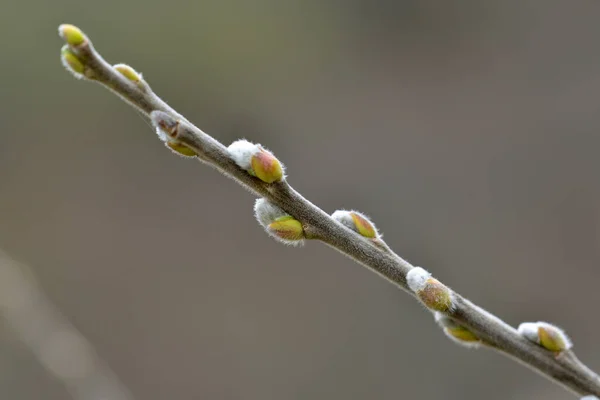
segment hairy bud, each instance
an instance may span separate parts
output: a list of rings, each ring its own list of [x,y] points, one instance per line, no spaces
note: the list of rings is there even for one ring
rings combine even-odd
[[[407,283],[409,287],[428,308],[437,311],[446,312],[450,311],[454,308],[452,300],[452,294],[450,289],[437,280],[431,277],[430,273],[420,267],[415,267],[409,271],[406,277]]]
[[[304,234],[302,224],[297,220],[290,216],[285,216],[277,219],[275,221],[268,225],[268,229],[280,238],[291,241],[296,241],[300,240],[304,238]]]
[[[81,79],[85,78],[85,66],[69,47],[68,45],[64,45],[61,50],[61,61],[66,70],[73,74],[77,79]]]
[[[375,226],[367,216],[357,211],[336,210],[332,215],[332,218],[352,230],[365,237],[373,239],[378,237],[379,234]]]
[[[529,340],[536,343],[550,351],[557,352],[570,349],[572,347],[572,343],[563,330],[551,324],[540,321],[535,323],[529,322],[521,323],[518,328],[519,333],[524,337]]]
[[[87,40],[85,36],[81,30],[73,25],[67,24],[63,24],[58,27],[59,34],[64,41],[69,45],[75,47],[85,43]]]
[[[442,329],[447,337],[456,343],[469,348],[476,348],[481,345],[481,341],[476,335],[466,328],[456,322],[439,311],[434,314],[435,320]]]
[[[302,244],[305,237],[301,222],[295,219],[277,206],[265,199],[261,198],[256,200],[254,208],[255,216],[257,220],[270,236],[283,243],[293,245],[298,245]]]
[[[157,134],[167,147],[179,155],[186,157],[194,157],[197,155],[194,150],[176,140],[177,132],[179,125],[179,121],[178,121],[166,113],[161,111],[153,111],[150,115],[151,122],[155,128]]]
[[[228,147],[228,151],[230,156],[239,167],[245,170],[252,175],[267,183],[272,183],[284,179],[284,167],[276,157],[270,152],[259,145],[243,140],[237,140]]]

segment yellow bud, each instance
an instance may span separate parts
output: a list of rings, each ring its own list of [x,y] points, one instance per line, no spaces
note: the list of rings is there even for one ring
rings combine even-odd
[[[480,339],[473,333],[467,329],[458,325],[453,327],[445,327],[445,331],[448,335],[453,337],[460,341],[469,342],[476,342]]]
[[[567,342],[565,340],[563,335],[555,329],[540,326],[538,329],[538,333],[539,341],[540,345],[547,349],[551,351],[558,352],[564,350],[568,348]]]
[[[359,234],[368,238],[374,238],[377,236],[377,232],[375,228],[371,222],[367,219],[360,215],[355,212],[351,212],[350,214],[356,228]]]
[[[165,142],[166,146],[167,146],[174,151],[184,156],[191,157],[197,156],[197,155],[194,150],[182,144],[175,142]]]
[[[456,343],[469,348],[477,348],[483,343],[476,335],[467,328],[461,325],[441,312],[435,312],[434,316],[437,323],[442,328],[445,335]]]
[[[275,156],[269,152],[262,149],[251,157],[251,168],[254,173],[254,175],[264,182],[268,183],[272,183],[276,181],[280,181],[283,177],[283,169],[281,164]]]
[[[277,219],[273,222],[268,225],[268,229],[275,235],[283,239],[291,241],[295,241],[300,240],[304,238],[304,234],[302,224],[297,220],[290,216],[285,216]]]
[[[72,73],[83,75],[85,70],[85,66],[73,52],[65,45],[61,51],[61,58],[66,68],[71,70]]]
[[[59,26],[59,33],[62,38],[71,46],[78,46],[82,44],[86,41],[86,37],[80,29],[73,25],[67,24],[63,24]]]
[[[140,74],[136,72],[133,68],[128,65],[124,64],[117,64],[112,67],[114,68],[124,76],[124,77],[133,82],[136,83],[140,82],[141,78]]]

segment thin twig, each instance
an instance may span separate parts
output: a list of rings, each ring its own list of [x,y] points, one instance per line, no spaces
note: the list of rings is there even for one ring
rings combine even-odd
[[[95,49],[89,39],[74,35],[74,40],[66,39],[69,44],[69,50],[81,65],[75,63],[75,70],[84,77],[97,82],[110,89],[150,118],[151,114],[171,129],[170,134],[172,139],[192,150],[201,161],[215,168],[253,193],[270,201],[301,223],[308,238],[320,240],[395,284],[417,298],[407,283],[407,274],[415,267],[389,249],[385,243],[368,239],[345,227],[294,190],[284,179],[273,183],[267,183],[253,176],[237,165],[224,145],[195,126],[169,106],[153,92],[145,81],[136,75],[131,79],[105,61]],[[541,374],[557,382],[578,395],[600,395],[600,377],[580,362],[569,349],[556,353],[524,338],[516,329],[435,281],[451,294],[452,306],[441,311],[445,315],[472,333],[485,345],[513,358]]]

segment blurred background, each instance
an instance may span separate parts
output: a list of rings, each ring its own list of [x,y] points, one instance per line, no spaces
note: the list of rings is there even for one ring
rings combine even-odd
[[[600,134],[600,2],[593,0],[465,0],[457,3],[428,0],[338,0],[84,1],[6,1],[2,5],[0,45],[0,248],[7,254],[0,258],[0,399],[115,399],[568,399],[571,394],[514,362],[489,351],[466,351],[447,341],[423,307],[394,286],[318,242],[294,249],[273,243],[252,218],[253,196],[206,166],[171,155],[136,111],[96,84],[75,81],[60,65],[57,25],[67,22],[80,26],[110,63],[125,62],[142,72],[157,93],[204,130],[226,144],[242,137],[267,145],[287,166],[291,185],[328,212],[350,207],[369,214],[385,234],[388,244],[409,261],[426,268],[465,296],[515,325],[523,321],[549,320],[567,329],[583,362],[599,371],[598,320],[600,265]]]

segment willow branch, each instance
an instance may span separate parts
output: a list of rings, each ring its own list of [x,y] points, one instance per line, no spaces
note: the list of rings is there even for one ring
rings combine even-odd
[[[267,221],[263,224],[271,234],[287,242],[302,238],[320,240],[401,288],[422,302],[435,313],[436,318],[448,336],[464,345],[472,343],[493,349],[514,359],[579,395],[600,395],[600,377],[577,359],[571,349],[568,340],[563,338],[561,331],[551,325],[536,325],[533,338],[509,325],[490,313],[477,306],[432,277],[421,268],[415,267],[392,251],[376,233],[373,224],[357,212],[340,212],[335,219],[306,199],[289,185],[282,174],[282,169],[273,155],[258,146],[254,155],[259,156],[262,163],[256,168],[244,168],[232,149],[226,147],[191,123],[155,94],[145,80],[133,68],[123,65],[113,66],[106,62],[94,48],[90,40],[72,25],[62,25],[59,31],[67,43],[62,52],[63,64],[77,76],[97,82],[110,89],[149,118],[157,128],[167,145],[179,153],[195,157],[229,177],[254,194],[266,200],[256,206],[257,217],[270,216],[281,212],[280,218]],[[241,143],[240,157],[247,153],[253,144]],[[353,226],[350,217],[354,218],[359,225]],[[275,220],[279,225],[272,225]]]

